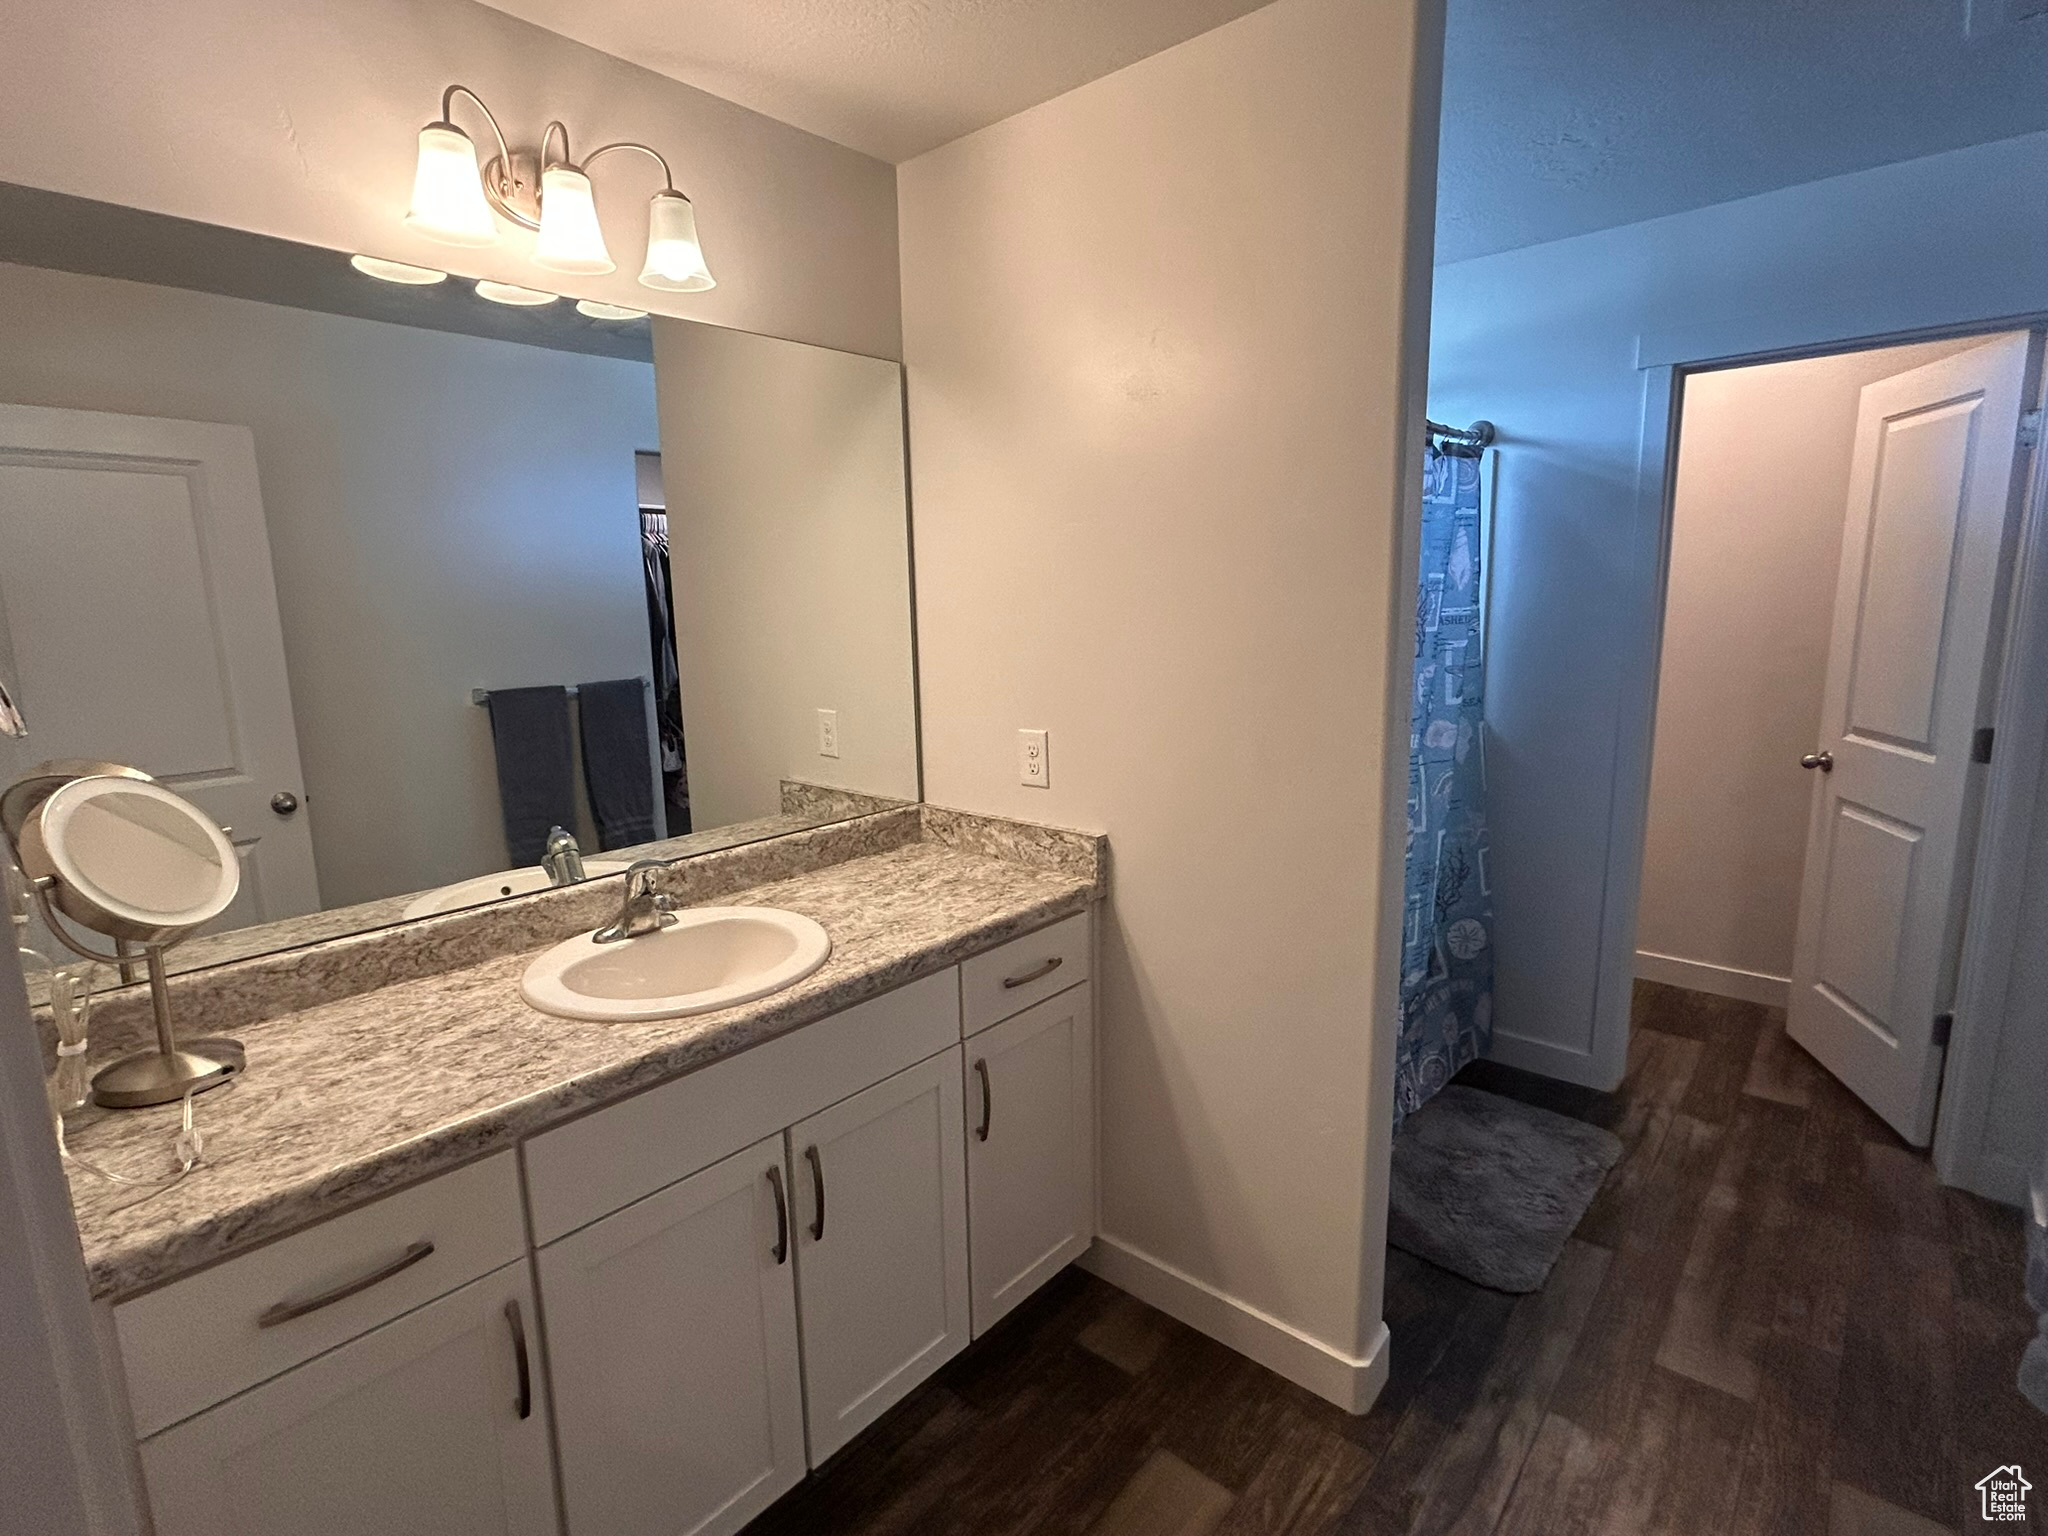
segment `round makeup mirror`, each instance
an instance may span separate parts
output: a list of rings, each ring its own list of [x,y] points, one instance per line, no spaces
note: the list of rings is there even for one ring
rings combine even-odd
[[[133,961],[131,945],[140,945],[146,959],[158,1048],[124,1057],[94,1074],[93,1097],[104,1106],[122,1108],[166,1103],[227,1081],[245,1065],[243,1047],[231,1039],[202,1039],[179,1046],[172,1027],[163,951],[227,910],[240,889],[240,862],[226,834],[201,809],[139,771],[113,764],[51,763],[0,793],[0,821],[50,932],[69,949],[89,959],[125,967]],[[98,953],[65,930],[59,917],[117,941],[113,955]]]
[[[239,862],[224,832],[195,806],[154,781],[94,775],[69,781],[49,796],[22,829],[23,868],[32,880],[45,873],[55,877],[52,898],[58,909],[80,925],[121,940],[154,945],[181,938],[223,913],[239,891]]]

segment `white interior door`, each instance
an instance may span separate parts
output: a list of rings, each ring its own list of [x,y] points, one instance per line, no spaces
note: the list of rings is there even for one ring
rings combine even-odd
[[[1862,393],[1837,589],[1814,788],[1789,1008],[1789,1033],[1916,1146],[1930,1141],[1942,1059],[1934,1021],[1949,1001],[1967,872],[1963,843],[1974,733],[1989,708],[1985,677],[2001,551],[2011,504],[2031,337],[2014,335],[1870,385]]]
[[[215,927],[224,929],[318,910],[320,902],[271,562],[251,435],[248,428],[0,403],[0,668],[28,721],[25,741],[0,740],[0,769],[11,779],[42,761],[64,758],[107,760],[141,768],[188,797],[229,828],[243,864],[242,894]],[[288,813],[271,808],[279,794],[292,796]]]
[[[783,1134],[779,1134],[542,1248],[539,1258],[568,1522],[572,1532],[624,1536],[720,1536],[737,1531],[803,1477],[805,1470],[802,1394]]]
[[[961,1349],[969,1338],[968,1260],[960,1053],[956,1048],[929,1058],[793,1127],[789,1134],[797,1192],[791,1215],[797,1230],[798,1288],[811,1463],[818,1466]]]

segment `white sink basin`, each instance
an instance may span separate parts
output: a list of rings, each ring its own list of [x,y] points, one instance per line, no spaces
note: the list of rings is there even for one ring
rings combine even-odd
[[[816,921],[793,912],[761,907],[687,908],[659,932],[601,944],[588,934],[564,942],[535,959],[522,976],[521,993],[538,1010],[565,1018],[598,1021],[632,1021],[679,1017],[729,1007],[769,995],[807,977],[823,965],[832,950],[828,934]]]
[[[538,865],[483,876],[426,892],[417,897],[403,909],[402,918],[411,919],[457,910],[512,896],[528,894],[550,888],[550,877]],[[624,872],[629,863],[620,860],[586,859],[584,865],[586,879]]]

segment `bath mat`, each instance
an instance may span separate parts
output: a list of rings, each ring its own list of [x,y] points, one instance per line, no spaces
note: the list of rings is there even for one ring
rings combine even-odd
[[[1603,1129],[1488,1092],[1453,1083],[1405,1119],[1393,1142],[1388,1242],[1485,1287],[1519,1295],[1540,1288],[1623,1147],[1617,1138]]]

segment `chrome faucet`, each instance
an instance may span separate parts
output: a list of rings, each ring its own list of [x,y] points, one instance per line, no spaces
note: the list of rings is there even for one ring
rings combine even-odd
[[[558,887],[578,883],[586,877],[579,847],[574,836],[557,824],[549,833],[540,862],[552,885]]]
[[[18,739],[25,738],[28,733],[25,721],[18,707],[6,688],[5,683],[0,683],[0,735]]]
[[[613,923],[593,933],[593,942],[608,943],[642,936],[656,932],[675,920],[667,915],[673,903],[670,897],[653,889],[652,876],[655,871],[665,868],[668,860],[644,859],[635,862],[626,870],[623,902],[619,916]]]

